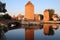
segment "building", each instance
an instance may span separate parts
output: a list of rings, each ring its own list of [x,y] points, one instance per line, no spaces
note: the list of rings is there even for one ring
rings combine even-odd
[[[27,20],[34,20],[34,5],[29,1],[25,6],[25,14],[24,19]]]
[[[39,14],[35,14],[35,19],[36,21],[40,21],[40,15]]]
[[[16,19],[16,16],[14,15],[11,17],[14,19]]]
[[[43,15],[41,14],[35,14],[35,19],[36,21],[40,21],[43,20]]]
[[[22,15],[20,13],[17,17],[17,20],[21,20],[22,19]]]
[[[44,12],[44,21],[51,21],[52,19],[52,15],[54,14],[54,10],[52,9],[46,9]]]
[[[58,15],[57,14],[53,14],[52,18],[54,21],[58,21],[59,19]]]
[[[49,21],[50,19],[49,15],[49,11],[46,9],[44,12],[44,21]]]

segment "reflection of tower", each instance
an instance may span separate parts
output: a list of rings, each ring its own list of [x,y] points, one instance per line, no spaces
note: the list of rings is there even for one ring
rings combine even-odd
[[[47,35],[54,35],[54,30],[53,30],[51,25],[47,24],[42,25],[44,26],[44,34]]]
[[[29,1],[25,6],[25,14],[24,19],[27,20],[34,20],[34,5]]]
[[[25,40],[34,40],[34,29],[25,29]]]
[[[44,34],[49,34],[49,30],[50,26],[46,24],[43,25],[44,29]]]

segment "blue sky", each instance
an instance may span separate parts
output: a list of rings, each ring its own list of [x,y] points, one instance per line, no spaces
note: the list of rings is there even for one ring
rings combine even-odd
[[[35,7],[34,11],[35,15],[37,12],[39,14],[43,14],[43,11],[46,9],[54,9],[56,14],[57,12],[60,16],[60,0],[0,0],[1,2],[6,3],[6,9],[7,9],[9,14],[12,15],[25,14],[25,4],[29,1],[31,1],[34,5],[35,6],[34,9]]]

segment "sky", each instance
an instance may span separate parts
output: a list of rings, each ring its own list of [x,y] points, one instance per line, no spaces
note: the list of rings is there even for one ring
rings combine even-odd
[[[6,12],[10,14],[8,15],[12,15],[11,16],[20,14],[24,15],[25,13],[25,5],[29,2],[27,1],[31,1],[34,6],[34,14],[43,14],[43,11],[46,9],[54,9],[56,11],[54,12],[60,15],[60,0],[0,0],[1,2],[6,3],[6,8],[8,12]]]

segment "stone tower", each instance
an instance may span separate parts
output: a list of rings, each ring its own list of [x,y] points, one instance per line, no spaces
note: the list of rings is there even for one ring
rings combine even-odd
[[[34,5],[29,1],[25,6],[25,14],[24,19],[27,20],[34,20]]]
[[[46,9],[44,12],[44,21],[51,21],[52,19],[53,13],[54,15],[54,10],[52,9]]]
[[[49,15],[49,11],[46,9],[44,12],[44,21],[49,21],[50,19]]]
[[[35,19],[36,21],[40,21],[40,15],[39,14],[35,14]]]

